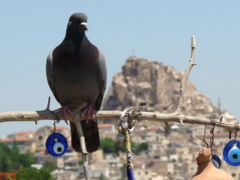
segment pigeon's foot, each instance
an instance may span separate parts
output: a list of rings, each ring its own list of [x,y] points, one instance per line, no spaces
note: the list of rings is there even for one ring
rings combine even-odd
[[[67,116],[70,115],[72,116],[73,114],[71,110],[66,106],[62,106],[61,108],[54,110],[55,113],[62,112],[63,114],[64,120],[67,121]]]
[[[88,121],[89,120],[92,119],[96,117],[96,111],[94,109],[92,105],[90,105],[83,111],[82,116],[86,117]]]

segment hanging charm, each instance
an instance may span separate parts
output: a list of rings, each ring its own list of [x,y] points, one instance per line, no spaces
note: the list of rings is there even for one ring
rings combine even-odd
[[[216,168],[215,167],[211,160],[213,158],[212,153],[210,148],[203,148],[198,152],[196,156],[196,160],[198,168],[196,172],[196,173],[191,180],[233,180],[233,179],[230,174],[220,169]]]
[[[237,140],[237,134],[239,129],[238,128],[237,124],[239,124],[239,121],[236,125],[235,130],[234,139],[228,142],[225,146],[223,151],[223,155],[224,159],[229,165],[236,166],[240,166],[240,141]]]
[[[216,154],[212,154],[212,162],[215,167],[219,169],[221,166],[221,160]]]
[[[66,138],[61,134],[59,133],[54,132],[56,131],[56,120],[54,123],[54,130],[52,134],[50,135],[49,136],[46,141],[46,144],[45,144],[47,152],[51,155],[55,157],[59,157],[63,155],[67,152],[68,146]]]
[[[235,139],[230,141],[229,141],[224,148],[223,153],[224,160],[230,165],[233,166],[240,166],[240,141],[238,141]]]
[[[207,148],[210,148],[211,152],[212,163],[215,167],[219,169],[221,166],[221,160],[218,155],[217,156],[214,152],[213,154],[214,137],[215,137],[214,132],[215,126],[216,124],[214,120],[212,120],[213,125],[211,130],[210,133],[211,133],[210,144],[206,141],[206,131],[207,127],[205,124],[204,133],[202,140],[206,145]]]
[[[134,129],[135,125],[138,120],[133,120],[136,119],[141,115],[140,110],[130,109],[125,109],[122,114],[120,118],[119,125],[119,133],[118,137],[117,137],[120,143],[124,143],[126,149],[127,157],[127,176],[128,180],[135,180],[134,174],[133,171],[133,160],[134,158],[132,154],[131,147],[131,143],[130,134]]]
[[[133,162],[134,156],[132,155],[131,146],[130,134],[129,133],[127,129],[124,133],[125,137],[125,144],[127,155],[127,174],[128,180],[135,180],[134,174],[133,171]]]

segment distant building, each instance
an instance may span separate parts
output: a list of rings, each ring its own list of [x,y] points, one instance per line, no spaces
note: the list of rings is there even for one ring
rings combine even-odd
[[[20,152],[33,152],[34,150],[34,136],[36,131],[26,131],[24,132],[20,132],[12,134],[9,135],[5,138],[0,139],[0,142],[7,144],[9,147],[13,147],[15,145],[19,148]]]
[[[115,126],[115,124],[106,123],[104,124],[100,124],[98,125],[99,129],[99,131],[101,138],[107,138],[105,137],[111,138],[116,137],[117,132]]]
[[[102,177],[109,178],[110,176],[110,167],[108,163],[106,162],[97,162],[95,163],[90,165],[91,178],[95,178],[99,179],[99,177],[104,176]]]

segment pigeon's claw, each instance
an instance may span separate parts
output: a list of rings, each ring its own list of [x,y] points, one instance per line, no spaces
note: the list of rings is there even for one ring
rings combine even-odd
[[[94,119],[96,116],[96,112],[93,107],[94,106],[90,105],[83,111],[82,115],[85,117],[86,117],[87,120]]]
[[[66,106],[62,106],[61,108],[54,110],[55,113],[62,112],[63,114],[64,119],[67,124],[67,119],[68,115],[72,116],[73,114],[70,109]]]

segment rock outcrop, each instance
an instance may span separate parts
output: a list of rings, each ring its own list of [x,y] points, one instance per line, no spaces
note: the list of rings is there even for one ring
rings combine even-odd
[[[122,110],[126,107],[135,106],[143,106],[144,110],[149,111],[158,111],[164,113],[170,113],[176,110],[179,98],[179,92],[181,80],[184,74],[170,66],[165,66],[161,63],[147,60],[148,59],[138,58],[133,56],[128,58],[125,64],[122,68],[122,72],[116,74],[113,79],[112,84],[108,92],[104,101],[103,109],[108,110]],[[186,86],[186,90],[184,95],[183,112],[187,115],[199,115],[208,117],[212,116],[218,112],[218,109],[213,104],[209,98],[197,91],[195,87],[192,83],[188,81]],[[232,115],[230,118],[234,118]]]

